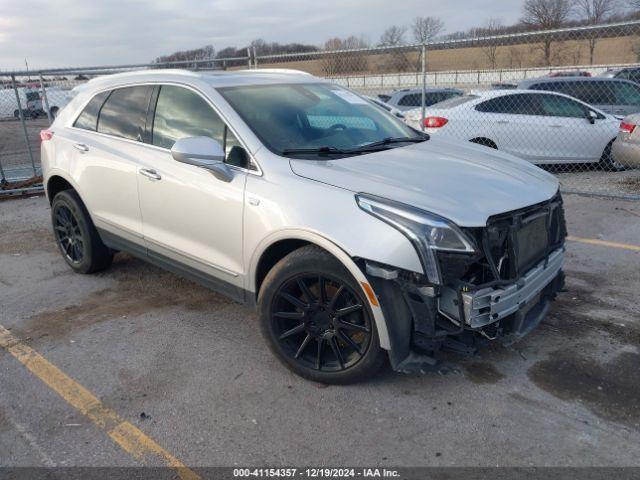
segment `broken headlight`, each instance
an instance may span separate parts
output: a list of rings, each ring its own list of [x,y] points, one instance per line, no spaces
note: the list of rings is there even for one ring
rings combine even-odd
[[[358,204],[361,209],[393,226],[405,235],[413,244],[421,261],[425,273],[432,284],[441,284],[441,279],[437,262],[434,251],[440,251],[464,253],[474,253],[475,249],[471,240],[456,226],[444,218],[429,212],[407,205],[378,197],[362,194],[357,194],[356,199]]]

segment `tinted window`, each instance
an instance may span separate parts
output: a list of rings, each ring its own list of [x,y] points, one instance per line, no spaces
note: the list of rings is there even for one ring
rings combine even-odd
[[[152,87],[144,86],[138,87],[129,87],[113,90],[106,102],[105,102],[99,115],[97,131],[106,134],[133,140],[142,141],[145,127],[150,92]]]
[[[582,104],[567,98],[559,96],[547,94],[539,95],[540,103],[544,115],[548,116],[561,117],[582,118],[586,118],[586,109]]]
[[[462,95],[464,96],[453,97],[439,103],[438,106],[439,109],[446,109],[456,107],[464,104],[473,100],[477,99],[479,97],[476,95]]]
[[[73,127],[94,131],[96,131],[97,125],[97,121],[100,110],[105,100],[111,91],[106,91],[98,94],[93,97],[86,106],[76,120]]]
[[[590,82],[573,82],[569,84],[569,87],[566,93],[587,103],[596,105],[611,104],[615,102],[612,85],[616,82],[606,81],[592,81]]]
[[[170,149],[176,141],[181,138],[203,136],[212,138],[222,145],[224,144],[224,130],[225,126],[223,122],[207,102],[199,95],[191,90],[176,86],[162,86],[158,96],[153,124],[152,139],[152,144],[165,148]]]
[[[491,99],[477,105],[476,110],[481,112],[510,114],[529,115],[539,115],[543,114],[539,101],[538,95],[528,94],[518,94],[516,95],[507,95]]]
[[[615,104],[618,105],[640,105],[640,87],[633,84],[620,82],[616,82],[613,89],[614,90]]]
[[[233,165],[245,168],[250,168],[248,157],[237,139],[207,102],[199,95],[191,90],[176,86],[166,85],[161,87],[157,100],[152,132],[152,144],[169,149],[173,146],[176,140],[187,137],[206,136],[218,141],[225,151],[227,162]]]
[[[430,106],[456,96],[461,95],[457,92],[427,92],[425,95],[425,105]],[[416,107],[422,105],[422,93],[412,93],[404,96],[399,100],[398,105],[403,106],[412,106]]]

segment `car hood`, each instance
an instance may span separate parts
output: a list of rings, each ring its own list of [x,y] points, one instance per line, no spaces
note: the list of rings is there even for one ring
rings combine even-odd
[[[313,160],[291,159],[290,164],[294,173],[302,177],[360,193],[367,193],[407,204],[438,214],[461,226],[484,226],[490,216],[518,209],[548,200],[558,191],[559,183],[555,177],[530,163],[507,154],[469,143],[440,138],[434,138],[425,142],[354,157],[331,160]]]

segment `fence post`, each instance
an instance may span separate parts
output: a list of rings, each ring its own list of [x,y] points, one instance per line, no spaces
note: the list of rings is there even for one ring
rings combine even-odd
[[[44,83],[42,73],[40,73],[39,76],[41,89],[43,97],[45,109],[47,116],[49,124],[50,126],[53,122],[53,121],[50,110],[49,105],[48,99],[45,86]]]
[[[421,129],[424,133],[425,128],[424,121],[425,121],[426,99],[426,56],[427,52],[426,48],[426,44],[423,43],[421,49],[421,63],[422,81],[421,104]]]
[[[251,49],[248,46],[247,49],[247,55],[248,69],[251,69],[252,67]]]
[[[32,150],[29,141],[28,134],[25,121],[21,103],[15,79],[15,75],[11,75],[11,79],[18,107],[20,121],[22,125],[23,132],[30,160],[33,170],[35,176],[37,176],[37,172],[34,159]]]
[[[252,46],[253,60],[253,68],[256,69],[258,68],[258,59],[255,45]]]

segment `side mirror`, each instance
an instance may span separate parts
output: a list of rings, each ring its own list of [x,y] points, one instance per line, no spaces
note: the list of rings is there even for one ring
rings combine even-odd
[[[587,113],[587,119],[591,124],[595,124],[596,119],[597,121],[598,116],[594,111],[590,110],[588,110]]]
[[[171,150],[172,157],[179,162],[199,167],[210,171],[218,179],[225,182],[230,182],[233,178],[233,173],[224,162],[225,158],[225,154],[221,145],[216,141],[209,137],[200,136],[202,137],[189,137],[180,139],[176,141]]]

